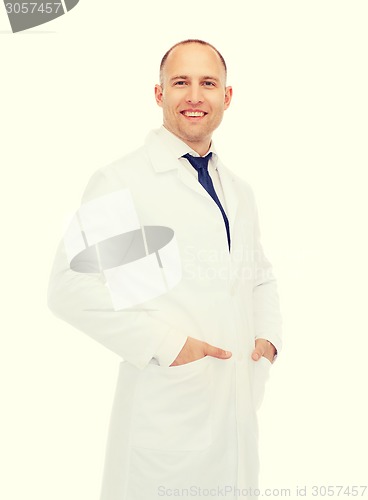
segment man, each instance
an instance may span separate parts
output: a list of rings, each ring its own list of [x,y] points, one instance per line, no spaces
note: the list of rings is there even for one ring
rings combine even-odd
[[[222,56],[211,44],[198,40],[187,40],[172,47],[164,56],[160,70],[160,84],[155,86],[156,103],[163,109],[163,127],[149,134],[142,148],[95,173],[85,191],[79,219],[86,248],[77,255],[76,244],[61,243],[56,257],[49,288],[49,305],[55,313],[122,357],[109,431],[101,500],[137,500],[160,498],[164,496],[210,496],[214,498],[251,498],[257,485],[258,468],[256,412],[260,404],[271,364],[281,346],[281,321],[275,280],[261,247],[255,201],[250,187],[221,164],[211,138],[232,100],[232,88],[226,85],[226,65]],[[116,215],[123,218],[105,241],[98,244],[106,227]],[[97,227],[107,204],[106,220]],[[162,275],[166,288],[156,285]],[[112,210],[110,206],[126,208]],[[126,214],[135,212],[128,220]]]

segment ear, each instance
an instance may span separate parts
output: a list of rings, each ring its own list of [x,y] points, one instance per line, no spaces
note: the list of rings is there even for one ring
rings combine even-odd
[[[233,90],[231,86],[229,86],[225,88],[225,92],[224,107],[225,110],[228,109],[228,108],[230,105],[233,93]]]
[[[156,102],[158,106],[162,107],[163,103],[163,89],[161,85],[156,84],[154,90]]]

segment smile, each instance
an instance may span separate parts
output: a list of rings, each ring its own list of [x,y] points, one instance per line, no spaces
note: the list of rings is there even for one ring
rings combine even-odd
[[[208,114],[202,111],[198,111],[184,110],[185,111],[181,111],[181,114],[187,117],[192,118],[201,118]]]

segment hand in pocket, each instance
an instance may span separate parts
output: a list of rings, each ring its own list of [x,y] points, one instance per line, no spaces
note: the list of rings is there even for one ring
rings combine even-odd
[[[191,337],[188,337],[186,342],[177,357],[174,361],[170,366],[176,366],[186,364],[197,360],[202,358],[206,356],[211,356],[220,359],[227,359],[231,357],[232,353],[199,340]]]

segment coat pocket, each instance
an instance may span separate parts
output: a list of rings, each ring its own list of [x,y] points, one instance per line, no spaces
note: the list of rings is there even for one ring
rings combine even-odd
[[[253,400],[255,411],[259,409],[263,400],[265,391],[266,383],[269,378],[270,373],[270,369],[272,364],[268,359],[263,356],[257,361],[252,361],[253,365]]]
[[[211,370],[212,366],[210,357],[205,357],[198,360],[184,365],[169,367],[161,367],[157,365],[149,365],[140,375],[136,391],[132,418],[132,446],[158,450],[178,451],[201,450],[209,446],[211,441],[212,398],[213,394],[211,376]]]

